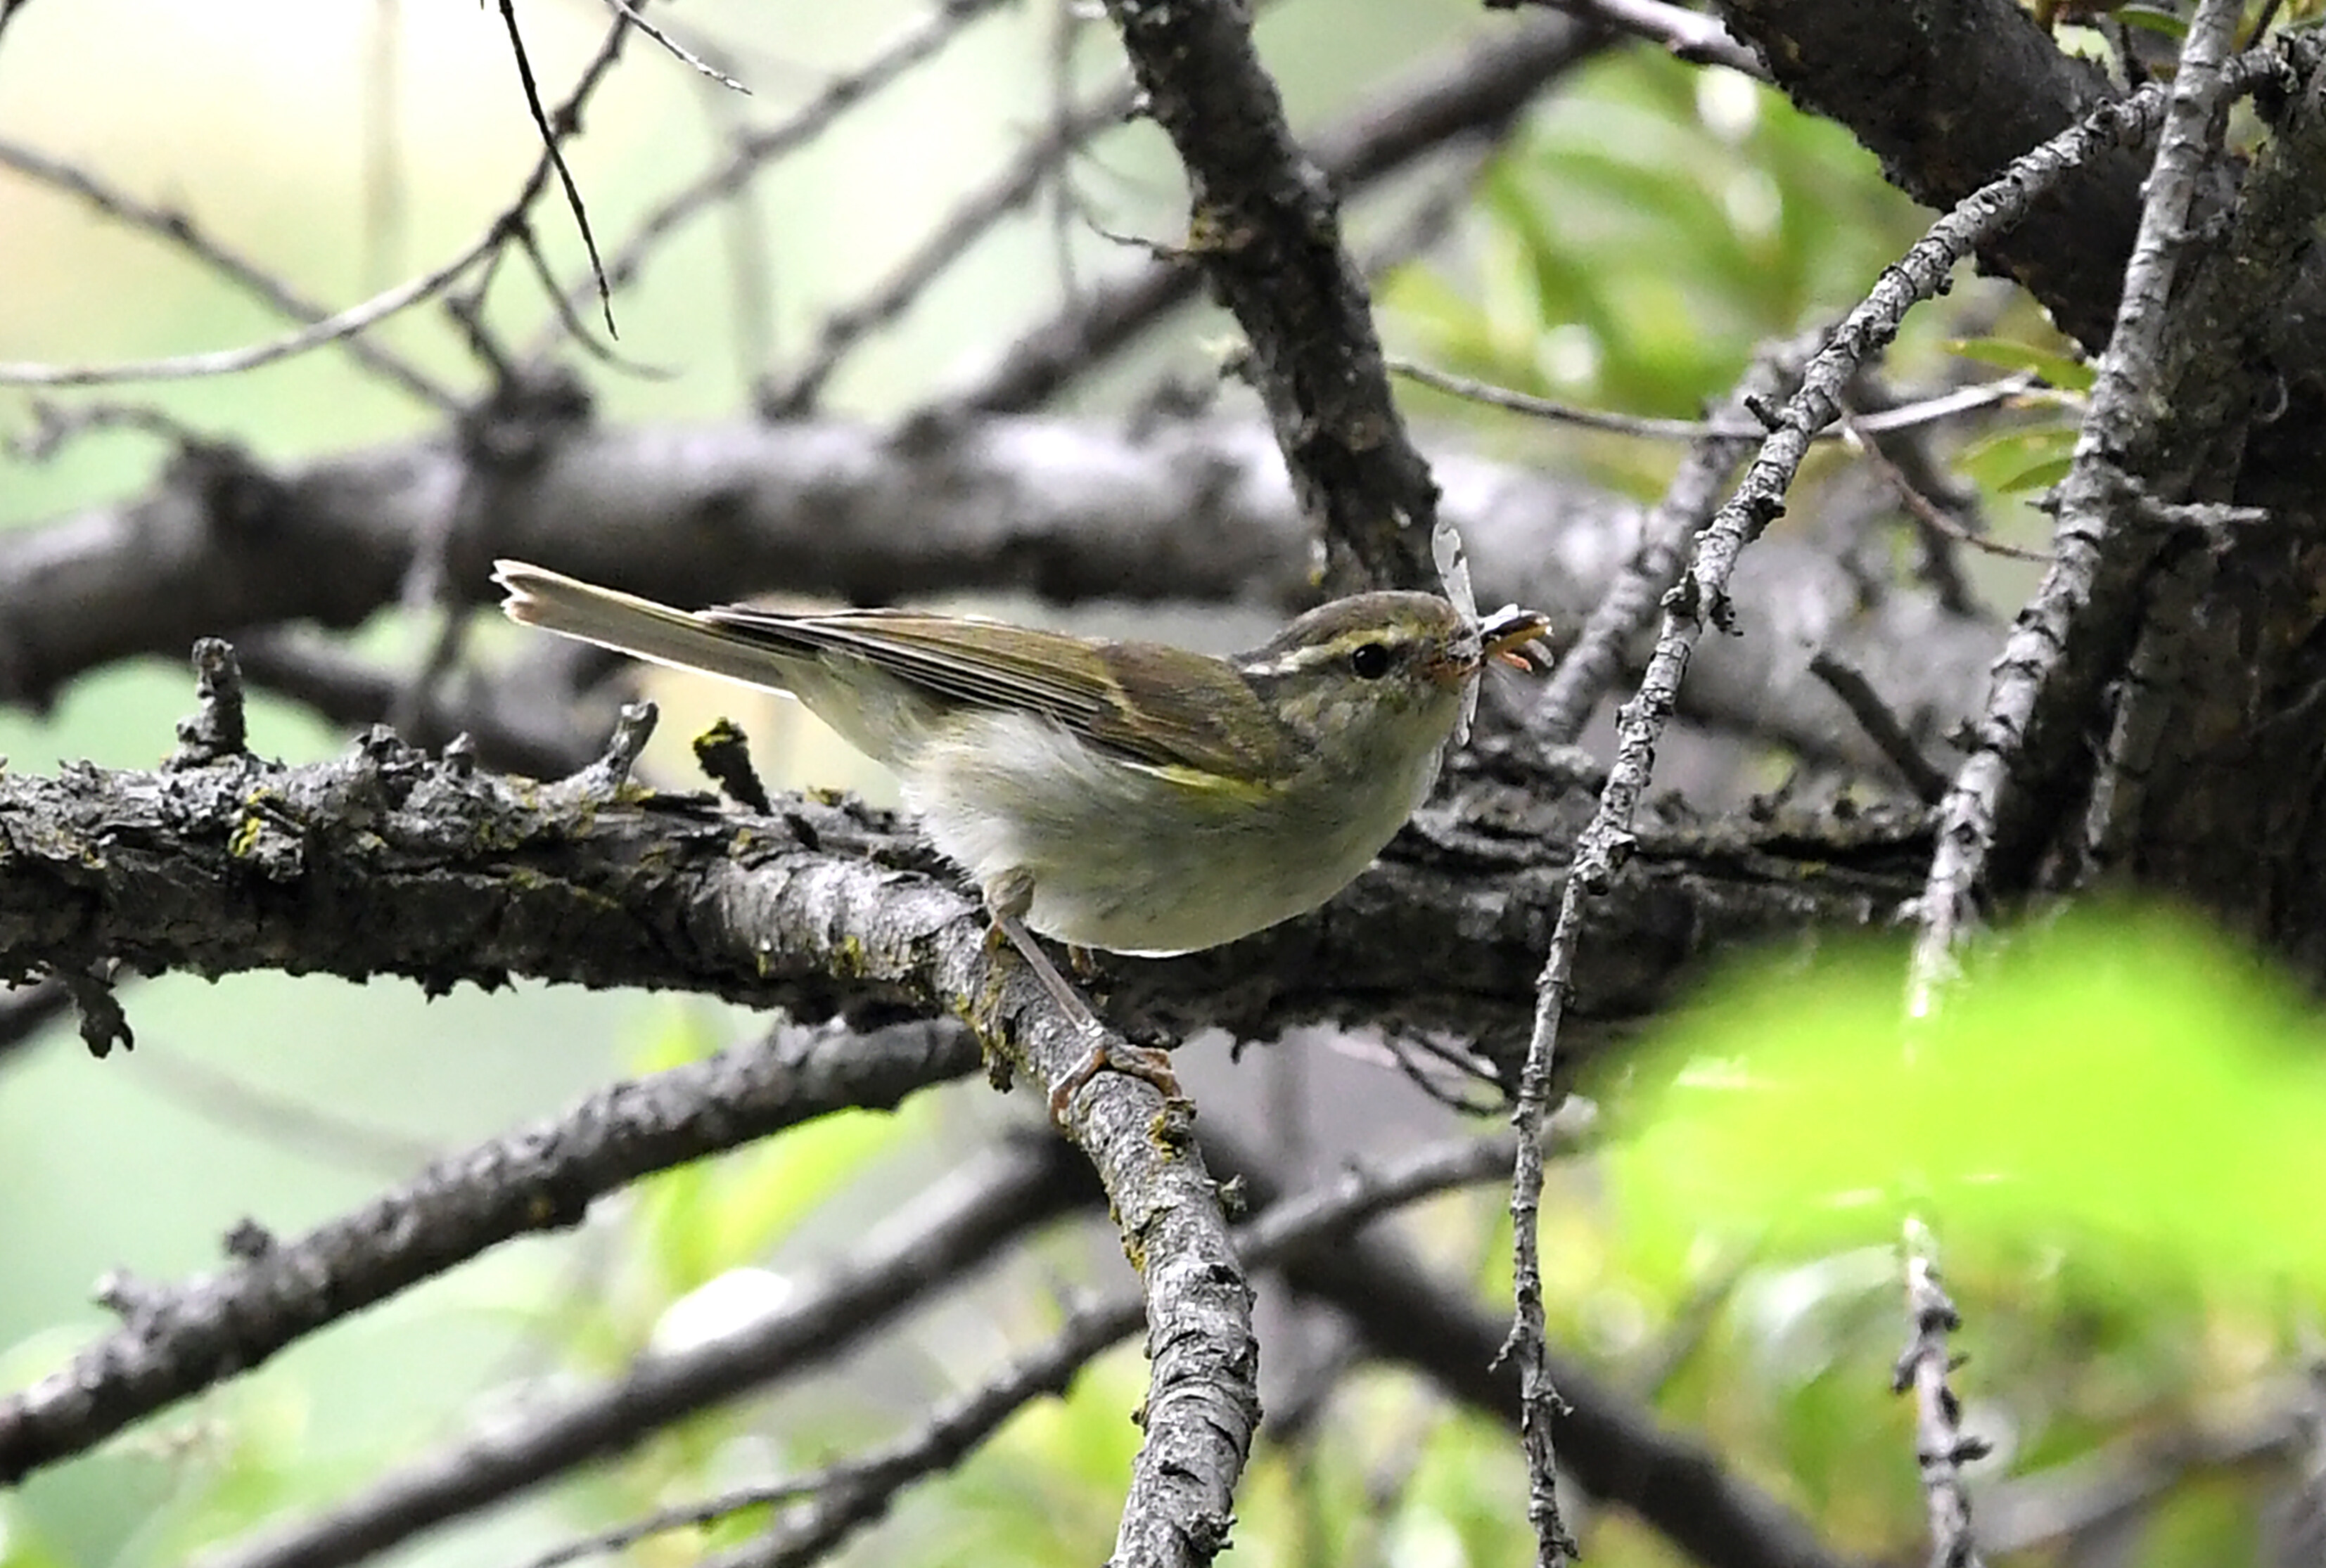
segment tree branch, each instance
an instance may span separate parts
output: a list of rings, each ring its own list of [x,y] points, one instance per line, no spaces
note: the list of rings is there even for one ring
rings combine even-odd
[[[1342,194],[1354,194],[1466,136],[1498,136],[1537,93],[1605,46],[1605,33],[1558,16],[1520,22],[1405,81],[1310,138],[1310,156]],[[925,407],[928,414],[1016,413],[1041,406],[1175,308],[1196,298],[1203,276],[1193,267],[1155,262],[1094,288],[1049,320],[1022,334],[994,366]]]
[[[981,907],[920,840],[864,807],[784,796],[772,816],[730,811],[710,796],[662,794],[623,784],[610,763],[550,787],[428,758],[375,731],[337,761],[288,768],[242,756],[167,774],[75,768],[60,777],[0,775],[0,972],[85,974],[100,962],[212,976],[263,969],[496,986],[515,975],[592,986],[688,990],[814,1018],[879,1007],[963,1016],[1018,1062],[1075,1045],[1027,976],[987,955]],[[1487,754],[1326,909],[1230,946],[1168,960],[1109,960],[1105,1012],[1181,1031],[1214,1023],[1252,1039],[1318,1017],[1462,1034],[1488,1048],[1521,1040],[1580,803],[1499,754]],[[1655,1004],[1698,954],[1724,942],[1887,918],[1917,885],[1926,843],[1919,818],[1868,811],[1850,825],[1786,819],[1671,830],[1643,822],[1634,864],[1612,882],[1577,973],[1578,1017],[1620,1020]]]
[[[978,588],[1030,589],[1052,599],[1265,598],[1289,609],[1307,602],[1310,539],[1267,432],[1240,422],[1171,422],[1134,440],[1093,424],[999,417],[897,438],[871,425],[842,422],[584,429],[544,442],[536,460],[496,478],[495,506],[451,546],[451,590],[487,603],[488,559],[510,553],[679,604],[719,603],[774,588],[870,604]],[[302,619],[348,628],[395,604],[414,554],[461,495],[467,468],[454,446],[429,441],[340,456],[281,471],[227,448],[188,448],[147,495],[0,535],[0,699],[42,702],[72,677],[135,654],[177,657],[198,636]],[[1885,691],[1926,746],[1968,713],[1984,687],[1997,634],[1912,590],[1878,597],[1815,549],[1772,540],[1740,569],[1739,601],[1769,607],[1770,624],[1828,628],[1831,647]],[[1482,597],[1541,608],[1565,626],[1581,622],[1637,548],[1641,508],[1570,482],[1453,451],[1433,456],[1444,514],[1462,528]],[[1685,711],[1828,758],[1884,766],[1847,714],[1810,674],[1809,642],[1749,636],[1690,675]],[[306,671],[288,688],[349,697],[349,682]],[[536,766],[548,754],[530,743],[485,756]]]
[[[1088,1171],[1061,1143],[1045,1138],[984,1152],[900,1210],[841,1265],[758,1320],[698,1347],[641,1357],[619,1379],[532,1410],[521,1424],[451,1446],[403,1468],[319,1516],[274,1526],[206,1561],[206,1568],[339,1568],[394,1546],[452,1518],[485,1508],[592,1459],[620,1453],[675,1421],[833,1356],[963,1273],[991,1259],[1002,1244],[1092,1199]]]
[[[1363,278],[1341,239],[1337,205],[1323,170],[1293,142],[1275,83],[1260,61],[1251,36],[1249,9],[1230,0],[1112,0],[1107,8],[1120,28],[1149,114],[1173,141],[1190,181],[1188,249],[1243,329],[1251,353],[1244,370],[1267,407],[1303,511],[1319,520],[1327,552],[1325,581],[1336,592],[1369,587],[1429,588],[1438,580],[1430,549],[1437,491],[1392,399]]]
[[[262,1362],[300,1339],[516,1236],[578,1225],[594,1200],[640,1177],[849,1106],[891,1107],[916,1088],[976,1071],[979,1047],[964,1027],[916,1023],[861,1034],[784,1028],[765,1043],[600,1090],[570,1112],[442,1162],[359,1211],[219,1272],[166,1289],[138,1292],[125,1326],[79,1353],[69,1366],[0,1403],[0,1486],[85,1449],[129,1424]]]

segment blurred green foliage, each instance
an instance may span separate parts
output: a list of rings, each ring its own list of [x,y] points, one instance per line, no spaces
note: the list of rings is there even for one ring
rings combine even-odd
[[[1757,346],[1845,310],[1926,227],[1930,216],[1883,181],[1873,160],[1839,127],[1801,114],[1774,91],[1726,72],[1704,71],[1639,49],[1605,57],[1542,109],[1487,173],[1475,217],[1476,252],[1458,265],[1426,262],[1400,271],[1382,293],[1391,325],[1431,364],[1519,390],[1639,414],[1689,417],[1728,389]],[[1585,442],[1602,478],[1641,492],[1660,485],[1670,454],[1635,443]]]
[[[1768,1252],[1819,1251],[1893,1239],[1910,1211],[1940,1227],[1952,1253],[1976,1248],[2031,1257],[2060,1248],[2098,1256],[2127,1283],[2170,1301],[2217,1295],[2265,1304],[2288,1291],[2315,1300],[2326,1285],[2326,1227],[2313,1199],[2325,1176],[2326,1030],[2269,970],[2191,923],[2157,914],[2084,911],[2011,938],[1926,1021],[1902,1018],[1902,965],[1896,946],[1823,953],[1804,971],[1739,976],[1667,1031],[1659,1089],[1638,1106],[1642,1127],[1616,1164],[1635,1224],[1751,1230]]]
[[[1766,952],[1739,962],[1605,1089],[1624,1131],[1606,1165],[1628,1275],[1643,1291],[1720,1249],[1749,1255],[1702,1363],[1673,1382],[1664,1406],[1777,1461],[1782,1481],[1841,1540],[1910,1541],[1918,1506],[1909,1466],[1868,1462],[1867,1435],[1910,1453],[1903,1402],[1886,1399],[1886,1367],[1905,1337],[1898,1242],[1910,1213],[1936,1233],[1971,1365],[1958,1379],[1977,1429],[2003,1444],[1991,1471],[2027,1474],[2107,1451],[2129,1431],[2172,1434],[2274,1420],[2275,1377],[2303,1355],[2326,1278],[2326,1228],[2314,1198],[2325,1170],[2326,1022],[2286,979],[2196,921],[2157,910],[2081,910],[1996,940],[1931,1019],[1905,1019],[1903,943],[1826,943],[1812,958]],[[2268,1470],[2226,1476],[2192,1459],[2184,1475],[2163,1471],[2139,1563],[2248,1562]]]

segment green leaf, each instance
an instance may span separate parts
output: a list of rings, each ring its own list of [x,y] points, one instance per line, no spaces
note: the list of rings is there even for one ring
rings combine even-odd
[[[1835,951],[1803,972],[1789,963],[1735,981],[1673,1031],[1637,1137],[1616,1156],[1618,1187],[1643,1224],[1751,1232],[1772,1252],[1891,1243],[1909,1211],[1931,1218],[1949,1246],[1996,1248],[2014,1257],[2052,1248],[2078,1248],[2149,1285],[2270,1301],[2290,1285],[2314,1299],[2326,1284],[2326,1217],[2314,1200],[2326,1176],[2326,1032],[2286,983],[2219,939],[2177,917],[2083,914],[2013,939],[1949,996],[1935,1018],[1910,1030],[1902,1016],[1904,964],[1896,946]]]
[[[2126,5],[2115,9],[2111,14],[2117,20],[2178,42],[2185,39],[2188,26],[2187,18],[2172,12],[2146,5]]]
[[[2052,386],[2065,391],[2089,393],[2096,378],[2096,367],[2067,353],[2050,351],[2012,339],[1985,338],[1951,340],[1947,347],[1956,355],[2005,369],[2034,374]]]
[[[2077,432],[2073,426],[2058,422],[2047,422],[1996,432],[1968,444],[1956,459],[1957,466],[1981,486],[2000,495],[2040,489],[2064,476],[2070,463]]]
[[[2072,460],[2071,456],[2062,455],[2038,462],[2007,477],[1999,482],[1996,488],[2002,494],[2020,494],[2042,491],[2058,484],[2070,470]]]

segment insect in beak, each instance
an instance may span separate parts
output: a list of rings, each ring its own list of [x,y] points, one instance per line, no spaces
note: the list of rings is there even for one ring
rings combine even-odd
[[[1480,664],[1490,659],[1531,673],[1540,666],[1549,668],[1549,659],[1529,650],[1527,645],[1541,639],[1551,626],[1548,617],[1539,613],[1507,607],[1485,617],[1480,627],[1482,652]]]

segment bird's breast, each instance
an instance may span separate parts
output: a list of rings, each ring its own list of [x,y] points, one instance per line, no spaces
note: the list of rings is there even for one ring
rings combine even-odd
[[[1372,756],[1353,778],[1315,770],[1271,785],[1228,783],[1182,769],[1145,765],[1098,750],[1047,720],[1019,713],[963,715],[900,768],[907,798],[938,849],[987,886],[1011,871],[1027,874],[1033,892],[1025,923],[1052,939],[1109,951],[1160,956],[1220,945],[1317,907],[1359,874],[1409,817],[1436,776],[1437,747],[1406,756]]]

